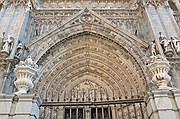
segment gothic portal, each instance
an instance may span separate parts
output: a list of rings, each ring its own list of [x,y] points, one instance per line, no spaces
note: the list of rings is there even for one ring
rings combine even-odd
[[[0,31],[1,35],[0,64],[0,108],[0,118],[3,119],[179,119],[180,117],[180,67],[180,38],[179,19],[180,1],[176,0],[76,0],[1,0],[0,9]]]

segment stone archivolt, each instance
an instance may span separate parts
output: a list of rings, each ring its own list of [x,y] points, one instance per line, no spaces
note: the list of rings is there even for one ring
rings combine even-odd
[[[109,45],[108,42],[104,41],[101,39],[91,37],[84,35],[86,36],[76,38],[66,42],[56,47],[49,52],[49,55],[44,56],[43,61],[39,62],[40,66],[42,69],[40,78],[37,82],[36,89],[44,97],[46,94],[51,96],[51,95],[55,96],[52,98],[57,98],[59,92],[62,97],[65,92],[65,88],[68,96],[69,91],[73,89],[73,84],[77,84],[81,83],[85,80],[88,79],[94,82],[96,81],[100,86],[100,82],[104,82],[104,87],[102,88],[107,88],[112,89],[108,92],[112,97],[112,91],[116,89],[115,96],[118,97],[122,97],[126,95],[137,95],[145,91],[145,83],[143,73],[141,77],[137,72],[140,71],[134,61],[129,54],[122,49],[116,46],[116,47]],[[60,98],[63,99],[63,97]]]

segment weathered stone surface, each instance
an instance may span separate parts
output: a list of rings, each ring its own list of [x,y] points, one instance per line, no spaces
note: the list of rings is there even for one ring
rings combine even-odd
[[[68,0],[63,2],[58,0],[7,0],[0,1],[3,5],[0,14],[0,34],[2,34],[0,42],[0,59],[0,89],[7,93],[13,93],[19,91],[20,95],[16,96],[6,94],[0,98],[0,106],[5,107],[0,110],[0,118],[4,119],[12,117],[14,119],[32,119],[39,118],[39,109],[38,100],[30,94],[36,92],[45,100],[62,101],[94,101],[122,99],[142,97],[147,93],[147,108],[149,119],[162,119],[169,118],[176,119],[178,116],[178,112],[180,105],[180,92],[175,90],[169,91],[171,89],[180,88],[180,67],[179,42],[180,37],[179,22],[180,16],[178,11],[173,11],[176,7],[180,9],[179,1],[155,0],[126,0],[112,1],[94,0],[90,1]],[[161,56],[167,61],[152,61],[149,66],[153,74],[151,75],[147,66],[149,57],[153,54],[151,48],[151,42],[154,42],[154,55]],[[19,61],[26,59],[29,55],[34,62],[39,65],[39,75],[37,76],[36,71],[32,68],[25,67],[25,62]],[[13,44],[13,48],[4,52],[3,47],[4,44],[2,39],[7,39],[10,34],[14,39]],[[118,119],[121,114],[121,109],[120,105],[116,105],[116,107],[112,106],[113,112],[113,117]],[[52,116],[60,115],[59,117],[64,118],[64,110],[61,106],[58,113],[55,108]],[[18,44],[24,44],[24,52],[19,53],[20,48]],[[18,69],[14,67],[18,62],[22,63],[22,67]],[[90,119],[90,109],[86,109],[87,119]],[[152,89],[157,89],[150,93],[146,92]],[[142,107],[136,105],[138,110]],[[27,96],[22,94],[27,92]],[[171,7],[175,4],[175,8]],[[129,108],[133,110],[133,106]],[[50,114],[49,110],[46,114]],[[126,109],[126,114],[129,112]],[[164,42],[162,38],[165,38]]]

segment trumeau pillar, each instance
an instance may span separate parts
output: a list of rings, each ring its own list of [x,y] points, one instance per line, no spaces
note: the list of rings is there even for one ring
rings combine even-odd
[[[146,19],[149,20],[154,37],[154,39],[152,37],[152,41],[155,40],[156,43],[158,47],[158,49],[161,55],[163,55],[163,51],[160,45],[159,36],[160,36],[159,33],[160,32],[168,39],[173,36],[176,37],[180,37],[179,29],[177,24],[173,16],[173,13],[171,9],[168,4],[168,1],[166,0],[144,0],[145,10],[146,13],[148,18]]]

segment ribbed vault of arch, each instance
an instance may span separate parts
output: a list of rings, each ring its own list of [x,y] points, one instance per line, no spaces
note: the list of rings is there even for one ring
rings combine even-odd
[[[61,100],[66,99],[70,97],[75,97],[80,100],[83,98],[88,99],[97,98],[98,101],[101,98],[111,98],[116,97],[116,98],[128,96],[135,96],[142,95],[145,90],[146,79],[138,63],[129,52],[122,47],[115,43],[107,39],[103,38],[96,37],[90,34],[85,34],[83,35],[79,35],[63,41],[59,43],[55,46],[50,49],[38,62],[41,70],[39,75],[39,79],[35,81],[35,86],[34,90],[40,94],[42,98],[55,99],[55,100],[59,98]]]

